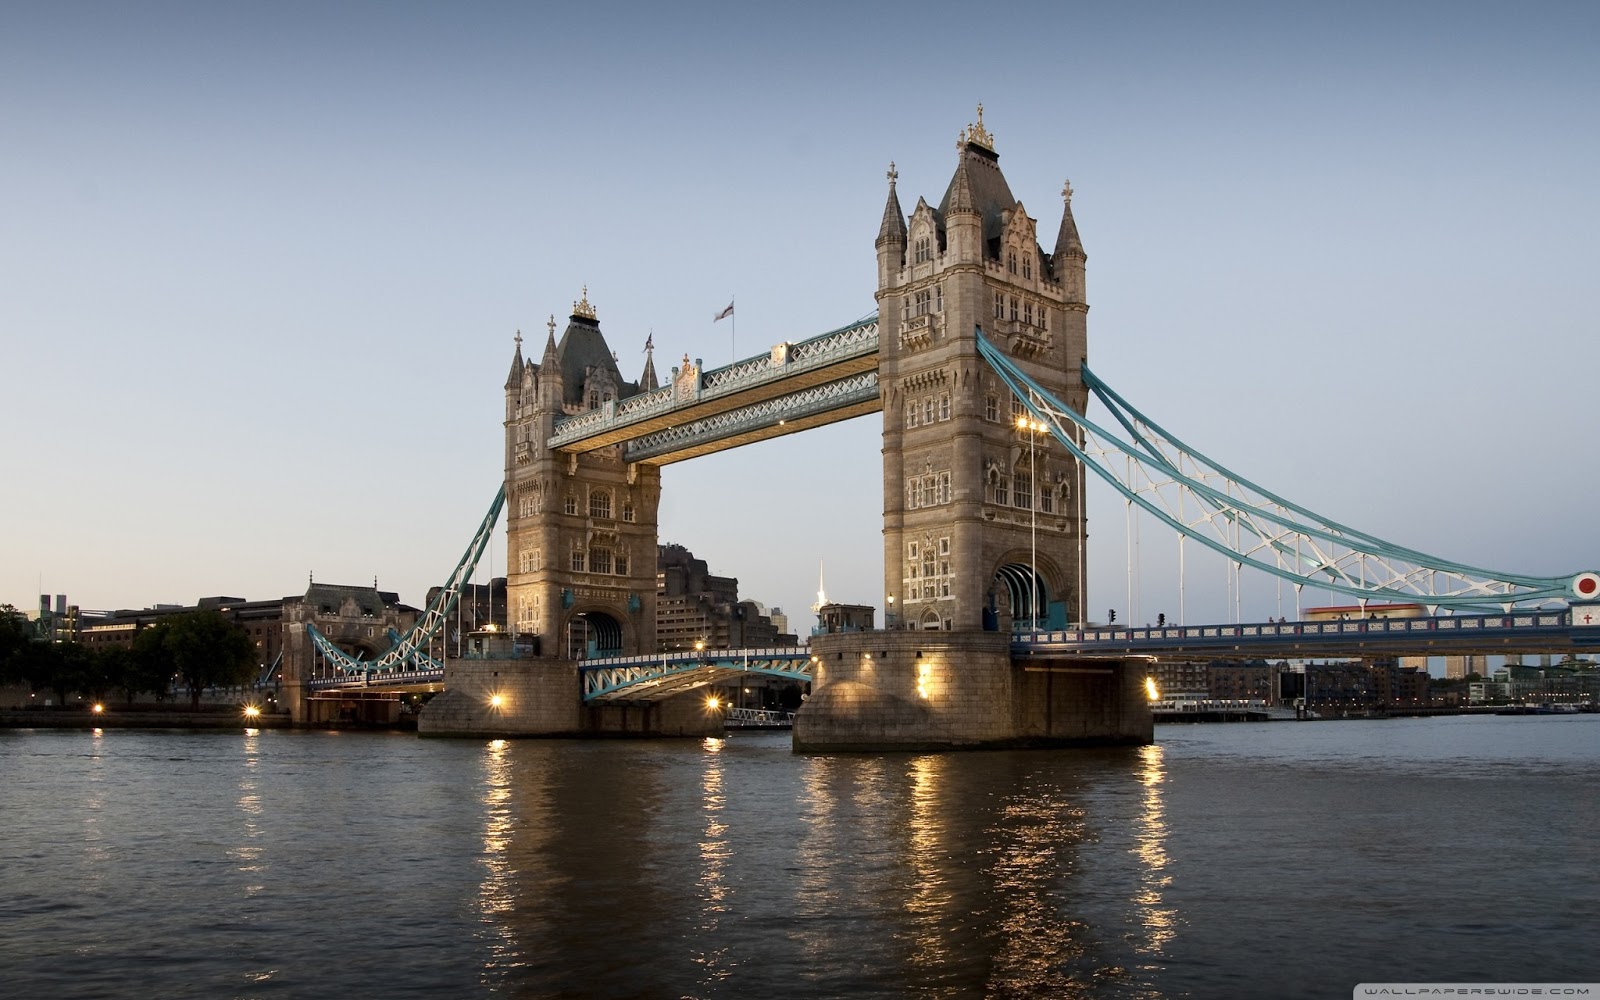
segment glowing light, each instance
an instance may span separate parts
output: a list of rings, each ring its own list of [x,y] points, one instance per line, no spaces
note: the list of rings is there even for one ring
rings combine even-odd
[[[98,714],[102,714],[104,711],[104,706],[100,703],[95,703],[92,708],[93,713]]]
[[[503,706],[504,700],[501,694],[494,694],[490,697],[489,702],[490,706],[497,709]]]
[[[1154,678],[1150,677],[1146,677],[1145,682],[1145,688],[1148,700],[1153,701],[1159,700],[1160,695]]]
[[[717,711],[720,705],[720,699],[714,695],[707,698],[706,703],[708,709],[712,711]]]
[[[243,710],[244,717],[253,718],[260,716],[261,710],[257,706],[251,705],[247,705]]]
[[[925,699],[929,698],[929,680],[931,672],[931,665],[925,662],[917,664],[917,678],[916,682],[917,692],[919,697]]]
[[[696,640],[694,647],[697,652],[704,651],[706,644],[704,640]]]

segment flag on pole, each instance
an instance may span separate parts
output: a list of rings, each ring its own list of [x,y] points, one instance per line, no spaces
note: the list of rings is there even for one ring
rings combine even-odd
[[[734,304],[732,301],[723,309],[717,312],[714,316],[713,322],[719,321],[724,318],[731,317],[734,313]]]

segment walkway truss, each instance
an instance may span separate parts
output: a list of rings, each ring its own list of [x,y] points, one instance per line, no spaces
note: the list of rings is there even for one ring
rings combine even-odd
[[[1122,436],[1097,426],[1050,394],[985,337],[980,327],[977,336],[980,354],[1061,444],[1130,503],[1135,504],[1181,534],[1225,556],[1238,567],[1249,566],[1291,582],[1298,589],[1308,585],[1350,595],[1363,605],[1373,599],[1423,604],[1429,613],[1501,609],[1594,597],[1595,578],[1592,572],[1557,578],[1500,573],[1460,564],[1400,546],[1330,519],[1265,490],[1192,449],[1130,405],[1084,366],[1082,380],[1111,414]]]
[[[505,500],[505,490],[501,486],[467,550],[440,591],[414,625],[402,635],[390,631],[392,646],[375,660],[361,660],[340,649],[313,625],[306,625],[315,650],[333,670],[333,675],[310,679],[310,687],[348,687],[355,679],[380,680],[387,685],[442,680],[444,666],[427,653],[430,643],[445,625],[459,600],[461,592],[491,541]]]

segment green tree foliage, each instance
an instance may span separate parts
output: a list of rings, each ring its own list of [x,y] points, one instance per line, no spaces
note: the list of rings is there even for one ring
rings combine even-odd
[[[32,639],[33,631],[31,625],[15,607],[9,604],[0,604],[0,684],[11,684],[22,680],[19,656]]]
[[[245,684],[253,679],[256,668],[256,649],[246,630],[215,611],[194,611],[169,616],[137,635],[134,642],[135,657],[143,659],[155,669],[178,675],[191,692],[191,706],[197,707],[203,690],[208,687]]]

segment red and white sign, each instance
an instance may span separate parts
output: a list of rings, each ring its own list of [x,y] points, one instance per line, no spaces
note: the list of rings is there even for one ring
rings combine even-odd
[[[1574,577],[1572,584],[1572,589],[1577,598],[1584,600],[1593,600],[1600,599],[1600,574],[1592,572],[1584,572]]]
[[[1573,627],[1593,627],[1600,628],[1600,605],[1573,605],[1571,608],[1572,622]]]

